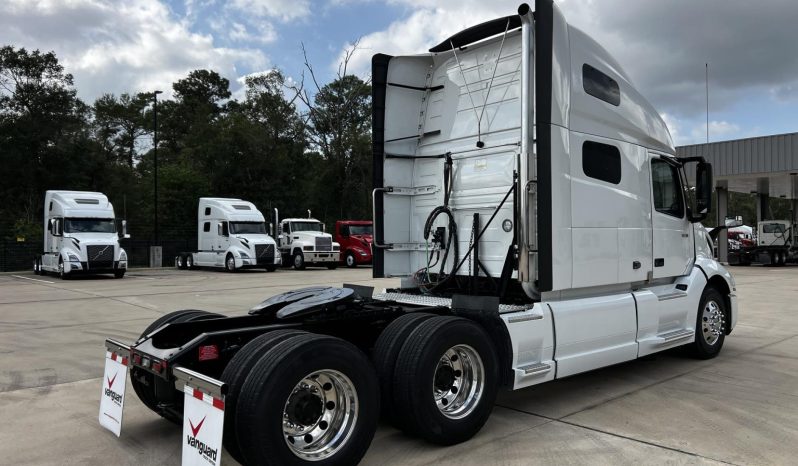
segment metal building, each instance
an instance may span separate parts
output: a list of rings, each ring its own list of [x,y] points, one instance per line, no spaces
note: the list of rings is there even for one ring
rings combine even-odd
[[[728,192],[753,193],[758,195],[757,210],[757,221],[766,220],[768,201],[770,197],[792,199],[792,223],[795,224],[798,207],[798,133],[783,134],[676,147],[678,157],[702,156],[712,164],[716,187],[718,203],[717,209],[719,224],[727,216]],[[725,261],[727,257],[727,242],[726,235],[719,235],[719,260]]]

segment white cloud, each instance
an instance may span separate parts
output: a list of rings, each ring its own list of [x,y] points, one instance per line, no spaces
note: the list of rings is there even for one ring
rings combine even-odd
[[[309,0],[232,0],[229,5],[238,10],[245,13],[265,18],[277,18],[283,21],[288,21],[305,17],[310,13],[310,7]]]
[[[784,59],[794,55],[793,48],[798,39],[794,18],[798,16],[798,3],[793,0],[772,0],[762,4],[733,0],[673,0],[669,2],[614,0],[558,0],[557,4],[568,22],[585,31],[605,47],[620,63],[640,90],[659,110],[687,118],[698,118],[704,111],[704,64],[708,61],[712,106],[718,112],[751,95],[753,91],[773,89],[773,98],[785,100],[798,93],[795,86],[784,86],[784,82],[794,82],[798,71],[798,61]],[[359,52],[350,63],[357,74],[369,73],[371,55],[379,52],[391,54],[413,54],[423,52],[455,32],[484,21],[514,13],[520,2],[516,0],[439,0],[434,3],[426,0],[384,0],[391,4],[406,7],[410,14],[390,24],[386,29],[368,34],[361,39]],[[335,69],[342,56],[342,52],[331,65]]]
[[[231,48],[215,46],[213,36],[193,33],[187,21],[175,18],[166,6],[157,0],[74,0],[67,2],[52,0],[28,2],[20,0],[6,0],[0,4],[0,43],[55,52],[67,71],[73,74],[80,97],[90,102],[101,94],[107,92],[120,93],[161,89],[169,95],[172,83],[194,69],[207,68],[214,70],[234,81],[241,63],[260,68],[268,67],[268,60],[261,51],[248,48]]]

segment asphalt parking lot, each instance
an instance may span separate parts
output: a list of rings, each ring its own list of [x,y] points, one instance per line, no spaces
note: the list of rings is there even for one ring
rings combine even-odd
[[[381,426],[363,464],[654,464],[671,463],[794,464],[798,421],[798,267],[775,268],[733,267],[740,303],[740,321],[717,359],[697,362],[676,351],[501,395],[486,427],[470,442],[446,448],[427,444],[386,426]],[[0,465],[93,464],[180,464],[181,429],[145,409],[128,386],[122,437],[118,439],[97,424],[98,404],[105,352],[102,341],[109,336],[132,342],[145,326],[160,315],[181,308],[207,309],[229,315],[242,313],[266,297],[301,286],[355,283],[381,288],[398,284],[396,280],[372,280],[370,268],[355,269],[228,273],[213,271],[178,271],[170,269],[134,269],[122,280],[100,277],[64,281],[30,274],[0,274]]]

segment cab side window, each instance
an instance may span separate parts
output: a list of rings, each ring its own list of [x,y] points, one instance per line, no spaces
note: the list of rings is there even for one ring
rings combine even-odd
[[[657,159],[653,159],[651,165],[653,196],[654,206],[656,211],[679,218],[684,217],[684,208],[679,173],[676,167],[662,160]]]

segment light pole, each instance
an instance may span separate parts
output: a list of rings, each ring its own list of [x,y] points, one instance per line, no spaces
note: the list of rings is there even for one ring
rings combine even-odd
[[[157,246],[159,239],[158,214],[158,158],[157,151],[158,145],[157,130],[158,132],[157,123],[157,95],[163,92],[159,90],[153,91],[154,109],[154,136],[153,140],[154,148],[154,241]]]

